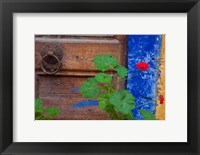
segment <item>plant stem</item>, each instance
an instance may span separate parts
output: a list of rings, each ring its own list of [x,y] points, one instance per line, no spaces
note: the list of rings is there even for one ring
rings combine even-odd
[[[125,81],[126,80],[130,79],[137,75],[139,75],[137,74],[141,72],[139,71],[137,72],[136,73],[131,75],[132,76],[127,77],[116,83],[114,84],[118,84]]]
[[[139,105],[133,109],[143,106],[144,105],[150,104],[149,103],[149,102]],[[152,101],[154,101],[153,99]]]
[[[36,117],[36,121],[37,120],[43,117],[44,116],[40,115]]]
[[[149,103],[145,103],[143,104],[142,104],[134,108],[135,109],[144,105],[147,105]]]
[[[135,76],[139,74],[138,73],[141,73],[141,71],[140,71],[136,72],[136,73],[131,75],[132,76],[130,76],[125,79],[130,79]]]

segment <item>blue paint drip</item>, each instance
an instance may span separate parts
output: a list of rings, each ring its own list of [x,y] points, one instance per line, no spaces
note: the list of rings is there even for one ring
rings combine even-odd
[[[80,92],[80,88],[73,88],[71,91],[71,93],[73,93]]]
[[[98,106],[98,100],[86,100],[79,102],[72,105],[72,108],[80,108],[88,106]]]
[[[144,109],[153,112],[154,115],[155,113],[155,108],[156,104],[155,102],[157,94],[157,82],[159,75],[160,50],[162,41],[162,39],[161,35],[129,35],[128,38],[128,75],[129,77],[137,72],[138,74],[130,79],[127,80],[127,88],[135,98],[136,107],[139,107],[132,110],[133,114],[136,119],[142,119],[142,115],[139,112],[140,109]],[[140,71],[136,68],[136,64],[140,62],[144,62],[148,63],[149,67],[148,70],[142,72]],[[142,106],[139,105],[144,105]]]

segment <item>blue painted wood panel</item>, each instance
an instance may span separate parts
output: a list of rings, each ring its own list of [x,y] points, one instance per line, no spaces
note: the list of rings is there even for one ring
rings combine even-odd
[[[142,119],[142,117],[138,110],[142,109],[149,110],[155,114],[155,109],[156,105],[155,101],[157,96],[157,85],[159,74],[160,48],[161,50],[162,36],[160,35],[129,35],[128,38],[128,75],[130,78],[133,74],[137,74],[135,76],[127,80],[127,88],[130,92],[135,98],[136,106],[133,110],[134,117],[137,119]],[[136,68],[136,64],[140,62],[144,62],[148,64],[149,68],[145,71],[140,71]]]

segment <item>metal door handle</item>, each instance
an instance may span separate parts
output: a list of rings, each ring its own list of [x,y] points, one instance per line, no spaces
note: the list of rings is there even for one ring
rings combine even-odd
[[[61,65],[61,61],[63,56],[63,52],[61,47],[56,44],[45,44],[42,49],[41,54],[42,57],[41,62],[41,67],[43,71],[44,72],[48,74],[56,74],[59,70]]]

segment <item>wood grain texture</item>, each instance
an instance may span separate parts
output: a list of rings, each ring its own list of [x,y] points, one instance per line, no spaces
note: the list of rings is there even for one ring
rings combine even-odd
[[[121,63],[124,62],[122,55],[123,52],[124,55],[124,51],[122,52],[122,51],[124,47],[123,42],[122,40],[112,39],[107,39],[107,43],[93,43],[83,42],[85,39],[77,37],[77,38],[73,40],[77,40],[77,42],[73,43],[69,43],[68,41],[64,41],[67,39],[62,39],[58,38],[58,39],[54,38],[54,42],[48,40],[51,40],[49,39],[45,39],[42,41],[38,39],[34,40],[36,41],[35,48],[35,64],[36,70],[40,70],[41,69],[40,64],[42,58],[40,53],[45,43],[56,43],[62,47],[63,51],[63,55],[62,62],[61,60],[62,65],[60,70],[70,70],[93,71],[97,70],[94,66],[92,61],[95,56],[99,54],[110,54],[118,58],[118,59]],[[113,40],[118,40],[116,41],[119,43],[113,44],[109,42]],[[60,41],[55,41],[58,40],[63,40],[62,42]],[[99,37],[99,41],[102,40]],[[94,40],[98,40],[97,38]],[[106,39],[103,40],[106,41]]]
[[[98,108],[98,106],[94,106],[78,108],[72,108],[73,104],[86,100],[79,92],[74,93],[73,91],[72,93],[72,89],[76,88],[80,88],[81,84],[88,78],[86,77],[78,77],[58,76],[40,76],[38,79],[38,87],[39,85],[38,92],[39,96],[37,97],[41,98],[44,103],[44,107],[42,108],[52,107],[56,107],[61,108],[61,114],[53,118],[56,119],[73,120],[88,119],[86,120],[93,119],[104,119],[102,120],[109,119],[109,118],[106,113]]]
[[[125,65],[126,61],[126,37],[124,36],[104,35],[106,36],[36,36],[35,43],[35,63],[36,83],[35,81],[36,89],[36,98],[41,98],[44,103],[44,108],[51,107],[56,107],[61,108],[61,114],[53,118],[59,120],[105,120],[110,119],[108,115],[97,106],[87,106],[79,108],[71,107],[76,103],[86,100],[79,92],[74,94],[71,90],[75,88],[80,88],[83,82],[89,77],[93,77],[99,72],[93,65],[92,61],[95,56],[99,54],[110,54],[116,57],[121,65]],[[42,71],[40,65],[42,57],[41,56],[41,52],[43,47],[46,43],[55,44],[59,44],[63,51],[63,57],[61,61],[62,65],[59,71],[54,75],[48,75]],[[115,78],[116,73],[113,70],[108,72],[114,77],[112,82],[117,83],[119,80],[119,78]],[[118,89],[124,87],[124,83],[115,85],[115,89]]]

